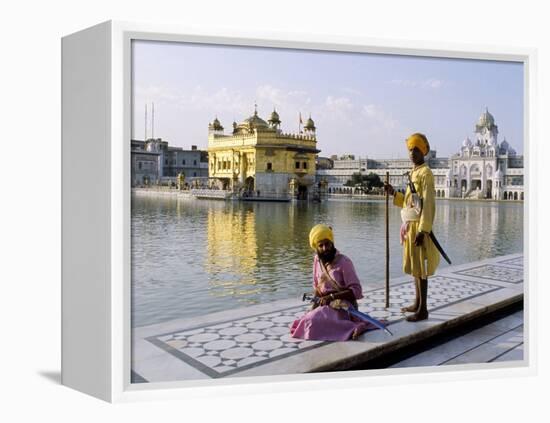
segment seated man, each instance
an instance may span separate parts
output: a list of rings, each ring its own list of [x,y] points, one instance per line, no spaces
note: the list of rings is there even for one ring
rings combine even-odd
[[[346,311],[350,307],[357,308],[357,299],[363,298],[361,285],[354,268],[352,261],[346,256],[337,251],[334,245],[333,230],[329,227],[321,223],[312,228],[309,236],[310,246],[316,253],[313,266],[313,286],[316,296],[320,298],[317,306],[300,318],[292,323],[290,330],[292,337],[310,340],[343,341],[356,338],[366,330],[371,328],[370,324],[355,318]]]

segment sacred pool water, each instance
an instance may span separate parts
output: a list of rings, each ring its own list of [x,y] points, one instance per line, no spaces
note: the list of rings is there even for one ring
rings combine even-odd
[[[132,326],[137,327],[185,317],[190,317],[282,299],[298,298],[311,287],[312,253],[308,244],[308,232],[315,223],[328,223],[335,230],[335,246],[353,260],[364,289],[385,278],[385,202],[380,200],[352,201],[331,200],[321,203],[263,203],[181,199],[132,195]],[[523,203],[437,200],[434,232],[455,265],[491,257],[523,251]],[[399,237],[400,216],[398,209],[390,204],[390,274],[392,278],[402,276]],[[441,258],[441,268],[448,264]]]

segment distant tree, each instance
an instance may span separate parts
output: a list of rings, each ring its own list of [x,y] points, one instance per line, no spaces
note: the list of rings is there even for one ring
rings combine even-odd
[[[370,172],[372,173],[370,173],[364,177],[364,180],[367,185],[369,191],[373,188],[379,188],[383,187],[383,183],[380,178],[377,174]]]
[[[377,174],[371,172],[367,175],[363,175],[360,173],[353,173],[351,179],[347,181],[344,185],[350,187],[354,187],[366,193],[370,192],[374,188],[379,188],[383,186],[383,183],[380,178]]]
[[[344,185],[345,186],[352,187],[363,184],[363,175],[360,174],[362,173],[353,173],[351,179],[347,181]]]

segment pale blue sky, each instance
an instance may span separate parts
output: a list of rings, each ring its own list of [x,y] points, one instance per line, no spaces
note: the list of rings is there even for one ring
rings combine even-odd
[[[406,157],[403,140],[412,132],[424,132],[440,158],[456,153],[466,136],[473,138],[474,124],[487,106],[499,128],[499,141],[506,139],[518,153],[523,154],[523,65],[519,63],[447,59],[331,52],[136,41],[133,50],[133,65],[134,111],[133,138],[144,139],[144,104],[155,104],[155,137],[160,137],[172,144],[189,149],[192,144],[206,150],[208,124],[217,116],[227,133],[231,132],[233,119],[239,122],[253,114],[256,101],[260,117],[267,119],[275,106],[279,114],[284,132],[297,132],[299,112],[306,119],[310,114],[317,128],[318,146],[321,156],[350,153],[364,157]],[[151,110],[149,105],[148,136],[151,136]]]

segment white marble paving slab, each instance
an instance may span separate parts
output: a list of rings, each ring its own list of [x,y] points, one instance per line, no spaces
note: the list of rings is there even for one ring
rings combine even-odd
[[[450,360],[487,342],[499,342],[499,338],[509,340],[511,336],[522,335],[522,310],[513,314],[479,328],[445,343],[428,350],[420,353],[391,366],[393,368],[435,366],[441,365]]]
[[[449,327],[522,298],[524,283],[518,282],[522,259],[521,253],[448,268],[429,279],[429,299],[430,319],[414,323],[406,322],[399,308],[411,301],[414,290],[409,276],[392,279],[391,290],[392,302],[389,310],[384,309],[384,289],[374,284],[364,290],[365,298],[359,302],[361,310],[391,323],[389,327],[395,336],[390,337],[380,330],[370,331],[362,335],[358,341],[336,342],[304,341],[291,338],[288,331],[289,324],[306,310],[306,305],[297,299],[279,301],[187,319],[182,319],[133,329],[133,370],[150,382],[203,378],[233,377],[301,373],[346,367],[414,343]],[[505,345],[492,344],[486,347],[501,351]],[[495,280],[496,275],[501,276],[503,280]]]
[[[524,354],[524,345],[522,344],[520,345],[519,345],[513,349],[502,355],[493,360],[493,362],[507,362],[520,361],[524,360],[525,355]]]
[[[513,346],[497,345],[488,343],[479,347],[469,351],[443,364],[448,365],[464,364],[479,363],[487,363],[492,361],[498,357],[515,347]],[[514,345],[517,346],[518,344]]]

